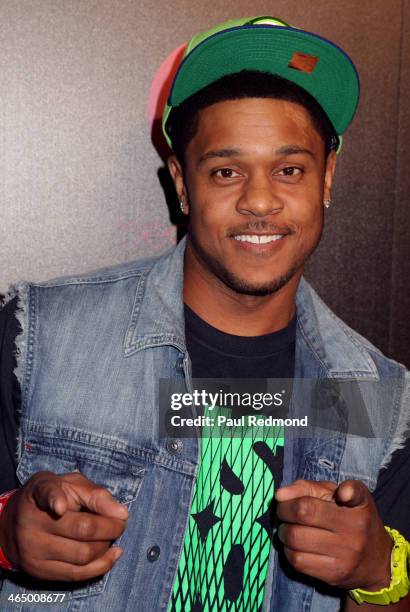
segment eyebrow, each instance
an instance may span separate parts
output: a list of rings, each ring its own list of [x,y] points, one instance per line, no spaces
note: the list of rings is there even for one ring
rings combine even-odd
[[[314,157],[314,153],[309,149],[295,145],[284,145],[275,151],[276,156],[277,155],[285,155],[302,154],[306,154],[312,157]]]
[[[202,163],[208,159],[213,158],[221,158],[244,155],[240,149],[230,148],[225,148],[227,149],[213,150],[209,151],[199,158],[197,166],[199,167]]]
[[[214,150],[209,151],[201,156],[198,161],[197,166],[198,167],[204,162],[209,159],[214,158],[223,158],[235,156],[240,156],[245,154],[241,149],[231,148],[224,148],[226,149]],[[295,145],[285,145],[280,147],[274,151],[274,155],[287,155],[306,154],[314,158],[314,153],[309,149]]]

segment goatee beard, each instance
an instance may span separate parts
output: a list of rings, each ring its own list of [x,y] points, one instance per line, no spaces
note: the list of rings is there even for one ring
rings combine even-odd
[[[314,251],[320,241],[322,231],[316,241],[312,246],[308,253],[302,254],[294,263],[292,267],[280,276],[265,283],[259,284],[253,283],[247,279],[243,279],[239,277],[226,268],[220,261],[213,257],[201,247],[194,234],[189,227],[188,236],[195,257],[215,276],[229,288],[239,294],[253,296],[265,296],[274,294],[287,284],[293,277],[304,265],[307,260]]]

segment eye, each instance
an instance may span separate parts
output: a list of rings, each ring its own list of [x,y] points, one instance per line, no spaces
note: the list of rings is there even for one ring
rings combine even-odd
[[[276,173],[281,176],[292,177],[300,175],[303,173],[303,169],[296,167],[291,166],[283,168],[281,170]]]
[[[235,178],[239,176],[240,176],[240,174],[234,170],[230,168],[223,168],[213,171],[212,175],[218,178],[227,179]]]

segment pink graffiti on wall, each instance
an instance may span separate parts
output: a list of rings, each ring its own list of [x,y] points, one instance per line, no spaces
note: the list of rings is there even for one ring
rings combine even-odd
[[[148,247],[151,252],[160,252],[171,246],[176,245],[177,229],[181,226],[170,225],[162,221],[143,222],[139,222],[131,218],[122,217],[117,224],[117,229],[120,235],[120,247],[129,250],[140,251]]]

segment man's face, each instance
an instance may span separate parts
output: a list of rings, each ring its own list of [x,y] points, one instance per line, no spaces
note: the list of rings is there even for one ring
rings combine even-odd
[[[186,165],[184,174],[175,159],[170,165],[179,196],[189,208],[190,218],[186,264],[186,274],[193,260],[196,269],[200,268],[202,277],[214,284],[222,283],[236,292],[253,295],[264,295],[275,292],[295,277],[299,278],[304,264],[319,242],[323,225],[323,200],[329,197],[335,161],[333,152],[325,161],[323,140],[314,127],[309,113],[300,105],[276,99],[249,98],[221,102],[208,107],[200,112],[198,130],[185,152]]]

